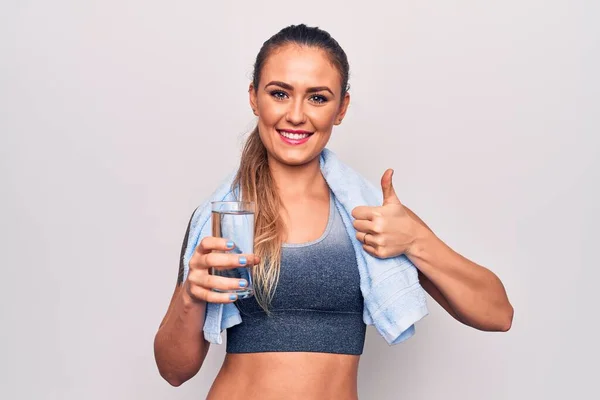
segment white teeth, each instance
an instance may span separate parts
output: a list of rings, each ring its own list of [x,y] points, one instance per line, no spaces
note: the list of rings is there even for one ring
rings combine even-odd
[[[279,131],[280,134],[285,137],[291,139],[298,140],[303,139],[311,135],[307,134],[300,134],[290,133],[283,131]]]

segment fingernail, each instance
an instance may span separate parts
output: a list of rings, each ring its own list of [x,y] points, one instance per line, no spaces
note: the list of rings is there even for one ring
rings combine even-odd
[[[230,294],[229,297],[230,300],[236,300],[237,296],[236,294]]]
[[[241,265],[245,265],[247,262],[247,260],[245,256],[241,256],[240,258],[239,256],[239,262]]]
[[[234,242],[232,241],[228,241],[226,244],[227,248],[233,248],[234,246]]]
[[[241,287],[245,287],[247,286],[247,282],[243,280],[239,281],[239,286]]]

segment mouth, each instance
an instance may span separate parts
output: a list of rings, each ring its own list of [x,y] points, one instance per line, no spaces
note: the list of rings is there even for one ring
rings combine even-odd
[[[284,142],[289,144],[296,145],[302,144],[308,141],[310,137],[315,133],[311,132],[302,130],[289,130],[287,129],[283,130],[277,129],[277,131]]]

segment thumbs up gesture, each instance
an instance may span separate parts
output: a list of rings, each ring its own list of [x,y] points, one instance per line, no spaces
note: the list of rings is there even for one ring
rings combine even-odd
[[[419,223],[409,215],[399,199],[393,187],[392,181],[393,169],[387,169],[381,179],[381,183],[383,195],[383,205],[374,207],[368,206],[360,206],[352,209],[352,215],[355,219],[353,225],[357,232],[356,237],[363,245],[364,250],[377,258],[389,258],[410,253],[411,247],[415,240],[415,236]]]

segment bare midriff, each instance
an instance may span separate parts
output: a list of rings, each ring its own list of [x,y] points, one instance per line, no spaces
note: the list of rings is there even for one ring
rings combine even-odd
[[[321,400],[325,399],[336,400],[358,400],[357,379],[359,359],[360,356],[324,353],[304,352],[267,352],[261,353],[227,354],[223,364],[207,396],[207,400],[233,399],[256,400]]]

